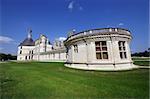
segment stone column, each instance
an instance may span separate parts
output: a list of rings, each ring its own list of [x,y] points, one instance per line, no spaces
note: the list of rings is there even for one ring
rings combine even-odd
[[[126,43],[125,41],[125,46],[126,50],[127,58],[129,61],[132,61],[131,56],[130,48],[129,44],[130,42],[128,40]]]
[[[87,59],[86,63],[90,62],[89,61],[89,45],[87,41],[85,39],[84,42],[85,44],[86,48],[85,46],[86,52],[85,51],[86,57],[86,61]]]
[[[113,56],[113,50],[112,41],[110,40],[108,41],[107,42],[107,47],[108,55],[108,59],[110,62],[114,62],[114,56],[113,58],[114,54]]]
[[[88,48],[89,48],[88,52],[89,56],[88,54],[89,58],[90,63],[91,62],[94,62],[94,64],[96,60],[97,62],[96,55],[95,44],[95,40],[91,40],[93,41],[90,41]]]
[[[114,37],[111,38],[112,46],[112,56],[113,58],[112,59],[114,64],[119,62],[120,61],[120,57],[118,45],[118,41],[114,39],[116,38]]]
[[[73,48],[74,49],[73,45],[69,46],[72,48],[70,48],[71,52],[70,51],[71,57],[70,56],[71,60],[70,58],[71,61],[69,62],[74,62],[74,57],[73,59],[74,52]]]

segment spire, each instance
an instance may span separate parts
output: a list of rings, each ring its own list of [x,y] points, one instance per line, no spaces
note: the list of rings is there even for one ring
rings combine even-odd
[[[28,30],[28,37],[29,39],[32,38],[32,31],[30,27]]]

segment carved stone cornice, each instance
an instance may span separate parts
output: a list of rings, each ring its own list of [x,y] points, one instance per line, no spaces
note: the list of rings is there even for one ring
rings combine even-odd
[[[111,30],[105,28],[104,30],[102,29],[91,30],[90,32],[90,30],[87,32],[83,31],[85,32],[80,32],[71,36],[67,38],[64,42],[66,46],[73,44],[71,43],[79,42],[83,40],[83,41],[88,40],[93,41],[97,39],[104,40],[109,40],[111,36],[112,37],[126,39],[131,40],[132,38],[130,32],[128,30],[117,28],[117,30],[113,29],[115,28],[110,28],[113,30],[109,31]]]

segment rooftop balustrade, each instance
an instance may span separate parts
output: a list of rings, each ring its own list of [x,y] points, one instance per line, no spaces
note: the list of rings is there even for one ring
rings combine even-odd
[[[99,29],[93,29],[84,31],[70,35],[67,39],[67,40],[71,38],[74,38],[83,36],[95,34],[99,34],[112,33],[116,33],[120,34],[131,35],[129,30],[124,29],[120,28],[103,28]]]

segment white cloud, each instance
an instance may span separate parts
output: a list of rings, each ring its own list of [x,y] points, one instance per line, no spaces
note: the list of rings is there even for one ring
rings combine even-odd
[[[68,5],[68,9],[71,11],[73,11],[73,9],[78,9],[76,10],[82,11],[83,9],[83,7],[79,4],[80,3],[74,0],[70,0]]]
[[[83,10],[83,7],[81,6],[80,5],[79,10]]]
[[[59,37],[58,39],[59,41],[63,41],[67,39],[64,37]]]
[[[0,36],[0,44],[6,44],[10,43],[14,41],[12,38],[4,36]]]
[[[124,23],[120,23],[117,25],[121,26],[125,24]]]
[[[74,1],[71,1],[68,6],[68,9],[72,11],[72,10],[74,7]]]

